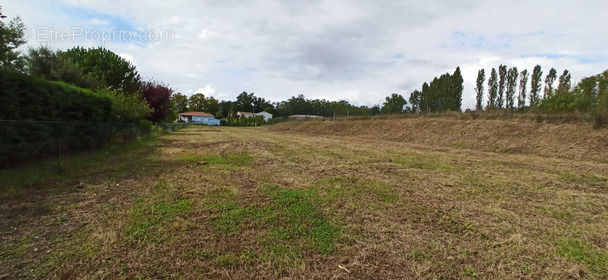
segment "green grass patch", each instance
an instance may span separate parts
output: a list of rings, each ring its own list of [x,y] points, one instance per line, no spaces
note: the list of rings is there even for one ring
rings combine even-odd
[[[302,240],[309,247],[311,247],[325,254],[329,254],[335,250],[335,244],[340,237],[340,229],[330,223],[328,219],[320,212],[317,209],[313,203],[313,198],[317,196],[312,190],[298,190],[275,188],[269,190],[270,197],[275,201],[274,209],[285,214],[278,217],[279,221],[282,226],[273,231],[273,235],[279,239],[292,240]]]
[[[218,207],[220,211],[214,223],[217,230],[221,232],[232,234],[239,233],[246,221],[250,225],[261,227],[268,218],[272,216],[268,208],[258,209],[252,206],[244,207],[240,207],[235,203],[224,204]]]
[[[273,246],[282,241],[289,241],[294,250],[312,249],[327,255],[335,250],[335,245],[341,236],[341,230],[331,223],[329,219],[319,211],[315,203],[317,196],[313,190],[296,190],[280,188],[272,186],[264,188],[263,192],[271,198],[272,202],[268,205],[239,207],[237,203],[231,202],[223,204],[217,204],[212,207],[206,206],[209,211],[216,212],[213,224],[217,231],[224,233],[233,234],[241,233],[244,227],[253,227],[259,230],[264,243]],[[282,250],[276,249],[272,254],[279,254]]]
[[[588,268],[597,273],[604,274],[608,273],[608,256],[604,250],[592,247],[592,246],[580,239],[571,238],[562,240],[557,243],[558,247],[558,253],[563,256],[569,259],[582,262],[586,264]]]
[[[241,166],[246,166],[251,164],[252,159],[250,156],[243,154],[231,154],[226,156],[212,155],[203,156],[193,155],[188,155],[181,158],[181,160],[190,163],[194,163],[205,162],[210,165],[218,165]]]
[[[190,200],[183,200],[172,203],[161,202],[151,203],[147,202],[143,199],[137,199],[132,207],[129,217],[129,222],[125,228],[125,233],[127,240],[132,241],[145,242],[160,243],[164,241],[168,238],[168,232],[169,228],[164,227],[176,217],[187,212],[191,209],[191,204]]]
[[[25,256],[27,252],[31,249],[32,238],[28,236],[24,236],[15,242],[9,243],[0,243],[0,261],[8,260],[10,258],[21,258]]]
[[[187,256],[195,258],[201,260],[205,260],[209,259],[214,258],[216,254],[209,250],[198,247],[196,247],[190,251],[186,254]]]
[[[238,260],[238,257],[232,254],[225,254],[217,257],[217,261],[221,266],[226,267],[230,267],[236,264]]]

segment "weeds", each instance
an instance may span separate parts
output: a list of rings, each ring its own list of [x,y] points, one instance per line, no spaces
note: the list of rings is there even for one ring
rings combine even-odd
[[[561,240],[557,243],[558,247],[558,251],[561,255],[570,259],[585,263],[590,269],[598,273],[608,273],[608,256],[605,250],[594,248],[587,243],[579,239],[572,238]]]
[[[165,226],[177,216],[185,213],[191,209],[191,202],[188,200],[182,200],[175,203],[158,202],[154,203],[150,203],[143,199],[136,199],[130,214],[130,221],[125,228],[125,237],[130,241],[160,243],[168,238],[166,231],[162,228]]]

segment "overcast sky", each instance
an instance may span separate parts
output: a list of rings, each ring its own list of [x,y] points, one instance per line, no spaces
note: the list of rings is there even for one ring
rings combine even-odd
[[[199,92],[223,100],[233,100],[240,92],[247,91],[273,101],[284,100],[301,93],[309,98],[344,99],[358,105],[379,105],[388,94],[398,93],[408,97],[410,92],[421,88],[422,83],[460,66],[464,77],[463,109],[474,107],[474,82],[479,68],[488,70],[501,64],[531,71],[535,64],[542,65],[545,76],[552,66],[560,73],[565,69],[570,70],[575,81],[608,69],[607,1],[519,0],[454,1],[312,0],[301,1],[179,0],[149,1],[99,0],[2,0],[3,13],[11,18],[19,14],[27,27],[30,46],[47,45],[55,49],[65,49],[78,45],[89,47],[103,46],[130,60],[144,77],[155,78],[168,84],[177,91],[189,95]]]

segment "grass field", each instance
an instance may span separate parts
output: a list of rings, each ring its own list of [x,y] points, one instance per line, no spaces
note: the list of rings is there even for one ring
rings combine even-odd
[[[42,278],[83,279],[165,279],[335,278],[362,279],[507,279],[520,278],[543,279],[608,279],[608,164],[604,161],[572,159],[509,152],[497,153],[482,150],[417,144],[352,136],[313,135],[266,128],[191,127],[119,152],[86,160],[67,169],[62,176],[48,178],[29,187],[5,186],[0,199],[0,279]],[[13,170],[0,174],[3,178],[24,176],[25,170]]]

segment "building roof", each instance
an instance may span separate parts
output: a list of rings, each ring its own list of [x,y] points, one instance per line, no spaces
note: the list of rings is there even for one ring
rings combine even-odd
[[[238,112],[236,113],[244,116],[256,116],[256,114],[251,112]]]
[[[182,116],[204,116],[213,117],[213,115],[203,112],[183,112],[185,113],[180,113],[177,115]]]

